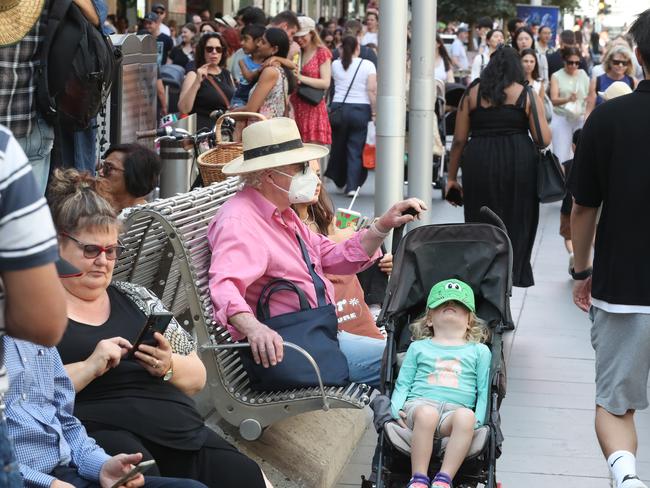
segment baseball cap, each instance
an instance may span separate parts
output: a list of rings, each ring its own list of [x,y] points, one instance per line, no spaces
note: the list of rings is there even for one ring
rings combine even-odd
[[[151,22],[157,22],[158,20],[158,15],[154,12],[150,12],[145,15],[143,20],[146,22],[148,21]]]
[[[468,27],[466,25],[462,25],[457,29],[457,33],[468,32]]]
[[[314,20],[307,16],[300,16],[298,18],[300,30],[294,34],[294,37],[301,37],[306,35],[316,28],[316,24]]]
[[[475,301],[473,291],[469,285],[457,279],[449,279],[438,282],[432,287],[427,300],[427,308],[433,309],[449,301],[456,301],[461,303],[467,307],[471,312],[475,312]]]
[[[60,278],[65,278],[76,277],[81,276],[82,272],[67,261],[60,257],[59,257],[55,264],[56,266],[57,272]]]
[[[155,12],[159,10],[167,11],[164,5],[160,3],[157,3],[153,5],[151,9],[154,13]]]

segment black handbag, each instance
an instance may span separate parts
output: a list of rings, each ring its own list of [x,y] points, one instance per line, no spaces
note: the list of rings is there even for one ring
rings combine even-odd
[[[330,105],[329,112],[329,118],[331,127],[336,127],[341,125],[343,121],[343,107],[356,77],[360,67],[363,62],[363,59],[361,59],[359,64],[356,69],[352,79],[343,100],[339,106],[332,108]]]
[[[299,97],[308,103],[315,106],[319,105],[325,96],[325,91],[326,90],[312,87],[305,84],[299,84],[297,92]]]
[[[280,334],[283,340],[300,346],[312,356],[318,365],[323,383],[328,386],[344,386],[350,383],[347,359],[340,349],[337,337],[338,322],[334,305],[327,303],[324,282],[315,272],[304,243],[296,233],[306,265],[313,280],[318,304],[318,308],[311,308],[308,299],[303,290],[291,281],[279,278],[270,281],[263,289],[257,303],[257,319]],[[250,350],[241,351],[242,362],[249,375],[251,388],[258,391],[271,391],[319,386],[316,373],[311,363],[300,353],[285,346],[283,360],[275,366],[267,368],[254,363]],[[274,293],[287,291],[295,293],[298,297],[300,305],[300,311],[270,317],[269,301]]]
[[[550,203],[562,200],[566,193],[566,183],[564,173],[557,157],[552,151],[539,145],[535,142],[539,154],[539,158],[537,172],[537,192],[538,198],[541,203]],[[533,119],[537,136],[541,138],[541,129],[535,99],[531,87],[526,87],[530,101],[530,108],[533,112]]]

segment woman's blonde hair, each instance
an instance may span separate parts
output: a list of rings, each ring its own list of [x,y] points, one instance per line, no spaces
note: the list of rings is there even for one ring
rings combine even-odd
[[[468,327],[464,338],[469,342],[484,343],[489,339],[490,334],[486,322],[478,317],[475,313],[470,311],[470,317]],[[428,309],[426,313],[410,325],[410,329],[414,340],[426,338],[434,337],[433,322],[434,309]]]
[[[612,68],[612,61],[615,55],[618,54],[622,55],[627,58],[628,62],[626,69],[625,74],[629,76],[634,76],[635,70],[632,58],[633,55],[630,49],[623,45],[613,45],[607,52],[604,57],[603,62],[604,67],[606,72]]]
[[[101,196],[102,190],[102,182],[86,172],[81,173],[74,169],[56,169],[53,174],[47,193],[47,198],[57,232],[73,233],[79,230],[89,228],[104,230],[121,229],[121,224],[116,215],[115,211],[109,202]]]

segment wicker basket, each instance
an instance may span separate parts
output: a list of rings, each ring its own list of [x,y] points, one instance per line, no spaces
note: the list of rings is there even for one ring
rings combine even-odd
[[[221,127],[226,117],[237,119],[241,119],[256,118],[260,120],[266,120],[266,117],[258,113],[246,112],[231,112],[223,115],[216,121],[215,128],[216,143],[215,147],[199,155],[198,160],[198,166],[204,186],[225,180],[227,176],[223,174],[222,170],[223,166],[242,154],[243,147],[241,142],[222,142]]]

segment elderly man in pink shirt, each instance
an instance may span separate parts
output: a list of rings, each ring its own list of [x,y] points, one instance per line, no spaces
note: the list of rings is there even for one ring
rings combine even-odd
[[[266,367],[274,366],[283,360],[282,336],[258,320],[253,312],[263,287],[273,278],[283,278],[293,282],[304,291],[312,307],[317,305],[314,282],[305,264],[297,236],[304,242],[315,272],[324,281],[328,303],[335,303],[333,286],[324,273],[341,275],[357,273],[380,257],[379,247],[390,230],[411,221],[416,217],[405,212],[411,208],[416,214],[426,210],[425,203],[414,198],[397,203],[366,230],[356,233],[352,239],[336,244],[325,236],[311,232],[291,208],[290,204],[309,202],[314,196],[319,180],[307,162],[327,155],[327,148],[311,144],[303,144],[294,121],[287,118],[275,118],[248,126],[243,133],[244,154],[223,167],[224,174],[240,174],[244,182],[243,188],[218,211],[208,229],[208,238],[212,252],[209,274],[210,290],[217,321],[227,326],[234,340],[249,340],[254,361]],[[270,306],[272,316],[298,311],[300,307],[296,296],[285,294],[275,294]],[[378,381],[379,370],[360,378],[354,376],[355,370],[349,357],[351,381],[371,383]]]

